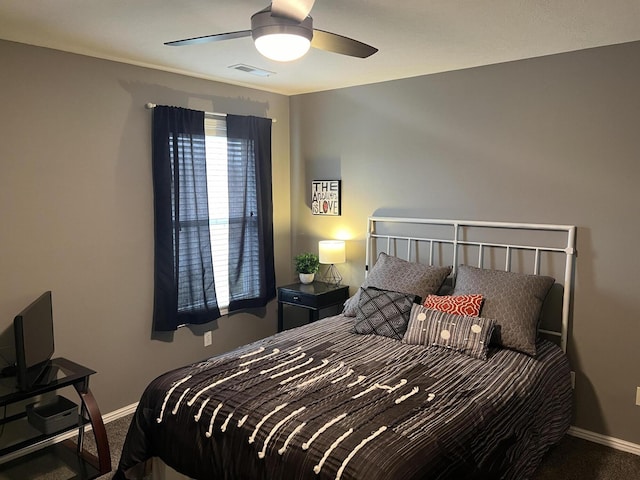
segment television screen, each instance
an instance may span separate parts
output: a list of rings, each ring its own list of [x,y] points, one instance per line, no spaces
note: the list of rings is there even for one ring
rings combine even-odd
[[[54,353],[54,341],[51,291],[47,291],[27,307],[14,318],[14,329],[16,352],[16,374],[18,386],[21,390],[28,390],[36,384],[49,365],[49,361]]]

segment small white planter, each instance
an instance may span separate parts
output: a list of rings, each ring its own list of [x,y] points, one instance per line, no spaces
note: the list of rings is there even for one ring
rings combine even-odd
[[[299,273],[299,278],[301,283],[305,284],[309,284],[313,282],[315,275],[314,273],[307,274],[303,273]]]

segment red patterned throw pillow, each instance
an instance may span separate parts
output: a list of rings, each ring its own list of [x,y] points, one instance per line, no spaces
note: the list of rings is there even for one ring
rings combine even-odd
[[[482,306],[483,296],[479,294],[465,294],[463,295],[452,295],[448,296],[428,295],[424,303],[424,307],[448,313],[453,314],[471,317],[478,317]]]

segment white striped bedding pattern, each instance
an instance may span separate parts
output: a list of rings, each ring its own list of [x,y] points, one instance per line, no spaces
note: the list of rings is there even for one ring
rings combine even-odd
[[[142,397],[123,450],[119,475],[156,455],[177,470],[195,479],[440,479],[489,478],[528,479],[549,446],[558,441],[570,425],[571,395],[568,360],[558,347],[540,340],[536,359],[510,350],[492,350],[485,361],[434,347],[414,346],[384,337],[350,333],[352,318],[336,316],[276,335],[197,364],[169,372],[151,383]]]

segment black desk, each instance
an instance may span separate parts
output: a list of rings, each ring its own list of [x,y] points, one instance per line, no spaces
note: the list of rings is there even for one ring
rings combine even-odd
[[[80,398],[80,416],[78,424],[49,434],[40,433],[28,424],[26,409],[22,409],[17,413],[4,416],[0,421],[0,428],[7,428],[11,423],[17,431],[25,433],[14,438],[7,436],[0,436],[0,457],[13,453],[72,430],[78,429],[78,442],[66,440],[23,455],[0,464],[0,478],[17,479],[22,478],[20,471],[21,466],[51,455],[64,462],[65,466],[77,473],[76,479],[90,480],[111,471],[111,457],[105,428],[100,411],[93,395],[89,388],[89,377],[97,372],[64,358],[56,358],[51,361],[42,381],[27,391],[19,391],[15,385],[15,378],[3,378],[0,382],[0,409],[5,409],[12,404],[35,401],[35,397],[72,385]],[[83,447],[85,428],[89,423],[92,427],[92,431],[96,442],[97,457],[87,452]]]
[[[291,305],[304,308],[309,311],[309,322],[317,321],[320,318],[319,314],[321,309],[343,304],[349,297],[349,287],[345,285],[338,286],[321,282],[315,282],[308,284],[296,283],[289,285],[278,287],[278,332],[283,331],[283,313],[284,305]]]

